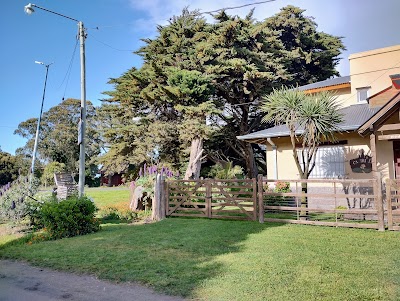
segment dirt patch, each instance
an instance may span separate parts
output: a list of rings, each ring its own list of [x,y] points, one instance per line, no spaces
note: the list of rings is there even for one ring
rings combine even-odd
[[[23,300],[36,301],[59,300],[74,300],[87,301],[91,300],[106,301],[114,300],[125,301],[183,301],[184,299],[177,297],[161,295],[146,287],[139,285],[130,283],[124,284],[116,284],[98,279],[92,276],[86,275],[79,275],[68,273],[60,272],[49,269],[35,267],[25,263],[6,260],[0,260],[0,300],[5,301]]]

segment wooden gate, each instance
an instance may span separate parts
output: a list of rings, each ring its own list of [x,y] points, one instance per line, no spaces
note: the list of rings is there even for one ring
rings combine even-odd
[[[169,216],[185,216],[232,219],[256,220],[257,208],[257,187],[256,179],[248,180],[241,180],[237,179],[231,180],[218,180],[209,179],[205,180],[178,180],[166,182],[166,189],[167,199],[166,214]]]
[[[386,181],[386,189],[387,211],[387,221],[389,230],[400,230],[400,180],[388,179]]]

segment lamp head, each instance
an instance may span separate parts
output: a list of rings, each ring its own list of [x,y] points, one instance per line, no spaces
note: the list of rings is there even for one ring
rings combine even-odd
[[[44,63],[39,61],[35,61],[36,64],[39,64],[44,65]]]
[[[34,5],[30,3],[24,7],[24,10],[26,14],[31,15],[34,11],[33,6]]]

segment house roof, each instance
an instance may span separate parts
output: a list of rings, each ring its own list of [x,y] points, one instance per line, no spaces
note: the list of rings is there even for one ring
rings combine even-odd
[[[370,108],[368,104],[356,104],[340,109],[340,112],[344,115],[343,117],[344,121],[338,127],[343,131],[352,131],[356,130],[366,122],[380,110],[380,107]],[[247,140],[250,142],[257,142],[265,139],[277,137],[285,137],[290,135],[289,131],[286,125],[279,125],[274,127],[263,130],[245,135],[236,137],[240,140]],[[296,132],[296,134],[302,134],[303,130],[299,128]]]
[[[375,127],[383,123],[395,112],[399,110],[400,106],[400,90],[397,90],[397,92],[393,97],[389,90],[388,89],[388,95],[392,96],[390,100],[382,107],[378,110],[378,112],[365,121],[359,128],[358,130],[359,134],[364,136],[368,134],[371,130],[371,127]]]
[[[350,83],[350,76],[344,76],[342,77],[338,77],[329,79],[322,81],[302,86],[298,88],[300,91],[304,91],[321,88],[331,86],[335,86],[339,85],[346,84]]]

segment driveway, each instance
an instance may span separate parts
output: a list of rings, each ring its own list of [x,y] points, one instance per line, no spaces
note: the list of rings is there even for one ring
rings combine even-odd
[[[137,284],[115,284],[105,281],[99,280],[92,276],[85,276],[68,273],[60,272],[48,269],[35,267],[25,263],[6,260],[0,260],[0,301],[35,301],[72,300],[87,301],[91,300],[102,301],[112,301],[110,300],[127,301],[183,301],[183,298],[167,296],[159,294],[148,288]]]

